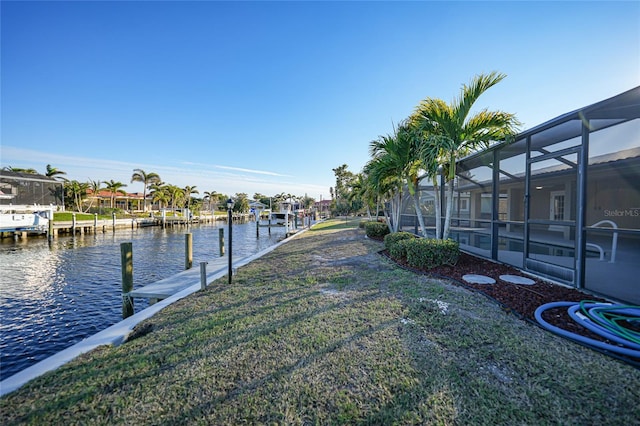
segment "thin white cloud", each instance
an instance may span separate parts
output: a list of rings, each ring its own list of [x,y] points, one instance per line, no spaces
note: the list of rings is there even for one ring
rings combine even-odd
[[[33,168],[44,174],[47,163],[67,173],[66,178],[79,181],[94,180],[106,181],[111,179],[125,183],[127,192],[142,192],[142,184],[129,182],[134,169],[141,169],[159,174],[163,181],[180,187],[188,186],[196,186],[200,193],[213,190],[230,195],[243,192],[251,196],[257,192],[269,195],[285,192],[300,195],[306,194],[317,199],[328,192],[328,187],[301,182],[294,176],[280,174],[273,172],[218,165],[211,165],[199,163],[180,163],[180,166],[151,164],[147,163],[97,159],[89,157],[64,155],[33,150],[10,146],[0,146],[0,168],[5,166]]]
[[[226,170],[237,171],[255,174],[282,177],[290,177],[291,175],[282,174],[269,171],[250,169],[237,167],[227,166],[215,164],[213,165],[200,163],[190,162],[183,162],[182,164],[190,166],[196,166],[210,168],[214,168]]]

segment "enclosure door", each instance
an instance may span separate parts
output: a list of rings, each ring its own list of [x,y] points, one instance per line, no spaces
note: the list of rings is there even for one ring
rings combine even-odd
[[[533,152],[528,164],[529,172],[529,202],[525,233],[527,237],[525,257],[526,268],[568,283],[574,283],[575,278],[577,245],[576,238],[577,187],[579,147],[573,147],[555,152],[539,151],[536,156]]]

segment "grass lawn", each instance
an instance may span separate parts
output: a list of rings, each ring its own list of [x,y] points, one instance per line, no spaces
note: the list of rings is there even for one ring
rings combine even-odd
[[[459,287],[402,270],[377,254],[383,244],[365,238],[355,219],[325,222],[239,270],[230,286],[225,277],[169,307],[139,326],[140,332],[120,347],[102,347],[34,381],[0,400],[0,424],[22,423],[41,424],[444,424],[588,424],[635,425],[640,417],[640,371],[613,359],[563,339],[508,314],[486,298]]]

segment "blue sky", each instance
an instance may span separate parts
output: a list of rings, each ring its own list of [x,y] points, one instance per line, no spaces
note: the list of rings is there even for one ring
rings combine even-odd
[[[480,98],[476,107],[514,112],[527,129],[569,111],[597,102],[640,85],[640,2],[215,2],[5,2],[1,1],[1,133],[0,166],[32,168],[44,172],[47,163],[66,172],[69,180],[121,180],[129,192],[142,192],[142,185],[129,182],[134,168],[158,173],[163,181],[183,187],[195,185],[199,191],[274,195],[281,192],[326,199],[335,181],[332,169],[346,163],[351,171],[358,172],[369,159],[368,142],[393,131],[394,124],[409,116],[421,100],[429,96],[451,101],[474,75],[495,70],[507,74],[507,78]]]

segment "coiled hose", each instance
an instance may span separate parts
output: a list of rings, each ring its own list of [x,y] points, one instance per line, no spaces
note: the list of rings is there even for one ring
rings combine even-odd
[[[576,302],[559,301],[545,304],[537,308],[534,315],[539,324],[544,328],[559,335],[596,348],[622,355],[635,358],[640,358],[640,332],[631,329],[624,326],[624,322],[630,322],[640,323],[640,306],[619,305],[586,301]],[[542,318],[542,314],[545,310],[567,306],[570,317],[581,325],[602,337],[618,344],[611,344],[580,335],[550,324]]]

